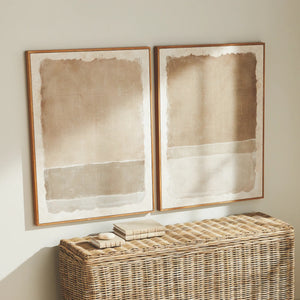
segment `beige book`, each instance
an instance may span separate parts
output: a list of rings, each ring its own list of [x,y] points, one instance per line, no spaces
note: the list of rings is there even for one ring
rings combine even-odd
[[[114,224],[114,230],[116,229],[117,231],[122,233],[127,236],[146,233],[153,232],[160,232],[165,231],[165,226],[162,225],[156,221],[149,219],[145,219],[147,220],[143,220],[128,222]]]
[[[108,240],[102,240],[95,238],[91,238],[91,240],[89,242],[94,246],[101,249],[105,248],[116,247],[121,246],[125,244],[125,240],[122,238],[118,236],[116,236],[112,239]]]
[[[130,235],[123,235],[125,234],[119,231],[115,228],[114,229],[114,233],[127,241],[141,239],[163,236],[165,233],[165,231],[150,232],[146,233],[141,233]]]

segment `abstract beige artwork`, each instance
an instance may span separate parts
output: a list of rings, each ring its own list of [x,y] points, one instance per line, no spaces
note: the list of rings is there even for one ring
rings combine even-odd
[[[151,109],[150,82],[150,49],[145,47],[125,48],[49,51],[27,51],[29,94],[30,102],[34,173],[35,178],[36,223],[40,224],[144,212],[153,210],[152,173]]]
[[[156,61],[157,65],[159,134],[158,139],[159,146],[160,194],[159,208],[162,210],[256,198],[263,198],[263,141],[264,95],[264,43],[249,43],[247,44],[235,44],[196,46],[156,47]]]

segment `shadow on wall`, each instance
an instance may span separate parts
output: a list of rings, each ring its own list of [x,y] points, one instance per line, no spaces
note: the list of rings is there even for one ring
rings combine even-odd
[[[43,248],[16,269],[0,282],[1,299],[6,300],[21,300],[30,299],[53,300],[57,300],[61,299],[59,295],[58,280],[58,258],[57,260],[58,252],[58,247],[52,247],[50,248]]]

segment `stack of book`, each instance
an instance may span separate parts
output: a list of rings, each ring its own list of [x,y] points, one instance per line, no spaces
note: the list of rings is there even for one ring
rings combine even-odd
[[[127,241],[131,240],[148,238],[153,237],[161,236],[165,234],[165,227],[159,223],[153,220],[147,219],[145,220],[127,222],[114,224],[114,226],[113,230],[115,234]]]
[[[89,241],[92,245],[100,249],[115,247],[118,247],[124,245],[125,243],[124,239],[121,238],[117,236],[112,239],[108,240],[102,240],[98,238],[91,238]]]

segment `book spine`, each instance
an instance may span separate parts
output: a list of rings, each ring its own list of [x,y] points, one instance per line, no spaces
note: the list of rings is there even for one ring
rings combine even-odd
[[[160,231],[158,232],[142,233],[138,234],[128,235],[121,234],[120,232],[114,232],[118,235],[127,241],[139,239],[149,238],[154,237],[161,236],[165,234],[165,231]]]
[[[114,231],[116,230],[127,236],[139,234],[147,234],[159,232],[165,231],[165,227],[164,226],[160,227],[144,229],[137,229],[139,228],[132,230],[126,230],[126,231],[119,227],[118,226],[114,226]]]

